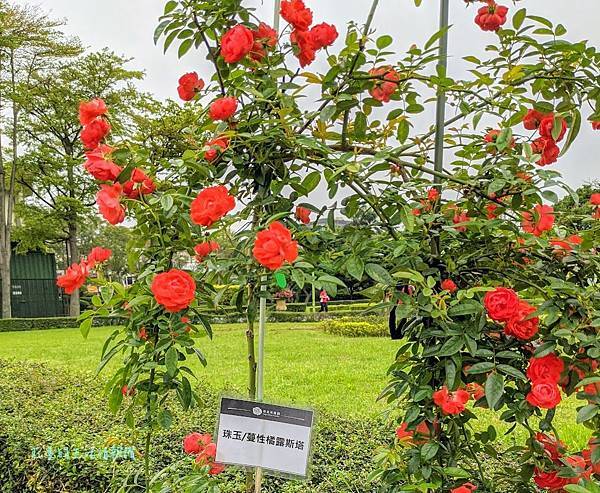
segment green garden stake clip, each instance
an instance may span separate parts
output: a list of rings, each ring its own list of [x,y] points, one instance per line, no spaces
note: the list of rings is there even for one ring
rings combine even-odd
[[[274,275],[275,280],[278,286],[282,289],[286,288],[287,286],[287,282],[286,277],[283,273],[277,272]]]

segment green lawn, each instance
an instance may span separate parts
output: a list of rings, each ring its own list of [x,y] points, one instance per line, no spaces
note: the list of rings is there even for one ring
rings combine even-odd
[[[348,338],[329,335],[315,329],[314,324],[269,324],[266,344],[265,379],[265,397],[270,400],[311,406],[345,416],[372,416],[384,411],[384,404],[376,402],[376,397],[387,381],[386,371],[393,358],[399,343],[383,338]],[[94,369],[98,362],[102,344],[113,328],[98,328],[91,331],[88,339],[84,340],[77,329],[68,329],[26,332],[0,333],[0,357],[43,362],[75,369]],[[244,392],[247,384],[246,343],[244,327],[240,324],[214,326],[215,336],[212,341],[205,337],[199,339],[199,345],[207,356],[210,365],[204,369],[196,360],[192,365],[200,377],[207,380],[216,388]],[[572,398],[562,403],[557,411],[556,425],[562,439],[572,446],[583,446],[590,435],[589,430],[575,424],[576,407],[582,404]],[[482,418],[478,423],[483,430],[491,422],[500,426],[500,422],[492,412],[478,411]]]

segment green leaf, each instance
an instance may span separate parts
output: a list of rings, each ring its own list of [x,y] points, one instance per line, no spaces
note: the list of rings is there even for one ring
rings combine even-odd
[[[564,490],[570,493],[593,493],[588,489],[578,485],[566,485],[565,487],[564,485]]]
[[[92,326],[93,320],[92,316],[89,318],[85,319],[81,324],[79,328],[81,333],[85,340],[87,338],[90,330]]]
[[[527,12],[525,8],[523,8],[518,11],[517,11],[513,17],[512,22],[513,26],[515,30],[519,30],[521,27],[526,17]]]
[[[436,456],[437,453],[439,449],[439,445],[435,442],[427,442],[421,449],[421,456],[425,462],[429,461]]]
[[[164,8],[164,14],[162,15],[166,15],[173,11],[177,6],[178,2],[175,0],[169,0],[166,4]]]
[[[507,375],[511,376],[515,378],[523,381],[527,381],[528,380],[526,376],[519,370],[509,365],[504,364],[500,364],[496,366],[498,370]]]
[[[160,426],[164,429],[169,429],[171,426],[173,421],[173,417],[170,411],[166,409],[160,409],[159,413],[158,414],[158,422]]]
[[[492,373],[488,378],[485,385],[485,393],[487,402],[490,409],[494,410],[502,397],[504,392],[504,377],[498,373]]]
[[[166,213],[170,211],[173,206],[174,202],[173,197],[170,195],[166,195],[166,194],[161,197],[160,203],[161,201],[161,206],[164,212]]]
[[[165,365],[168,373],[172,378],[176,374],[177,370],[178,357],[178,353],[177,349],[172,345],[167,351],[165,355]]]
[[[444,343],[441,348],[437,354],[439,356],[451,356],[457,353],[461,350],[464,345],[464,341],[462,336],[453,336]]]
[[[355,117],[354,124],[354,133],[357,139],[362,139],[366,136],[367,124],[367,119],[366,115],[362,112],[358,112]]]
[[[590,420],[597,415],[600,410],[597,404],[590,404],[583,407],[578,411],[576,421],[578,424],[583,423]]]
[[[186,40],[182,42],[179,48],[178,53],[178,58],[181,58],[189,51],[193,44],[193,39],[186,39]]]
[[[392,37],[388,35],[384,35],[380,37],[379,37],[376,42],[376,46],[381,50],[391,45],[393,41]]]
[[[321,175],[318,171],[314,171],[306,175],[302,183],[302,187],[307,195],[310,193],[319,185],[321,179]]]
[[[365,270],[368,276],[377,282],[390,286],[391,286],[396,284],[393,278],[385,268],[378,264],[370,263],[365,265]]]
[[[355,278],[356,280],[361,281],[363,277],[364,273],[365,267],[363,260],[357,256],[353,255],[348,258],[346,263],[346,267],[348,274]]]
[[[398,123],[397,134],[397,138],[400,144],[404,144],[406,141],[409,135],[410,130],[410,126],[409,121],[403,118]]]
[[[109,397],[109,408],[111,412],[116,413],[120,407],[123,399],[123,396],[120,385],[115,385],[112,390]]]
[[[496,365],[492,362],[481,362],[473,365],[465,372],[470,375],[473,374],[477,374],[486,373],[494,369]]]
[[[279,288],[284,289],[287,287],[287,282],[286,277],[284,274],[280,272],[275,272],[274,276],[276,283]]]

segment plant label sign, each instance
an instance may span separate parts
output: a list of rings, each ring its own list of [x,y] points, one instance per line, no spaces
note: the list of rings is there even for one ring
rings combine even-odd
[[[221,401],[216,444],[217,448],[216,462],[251,467],[259,467],[277,474],[291,475],[297,478],[307,478],[313,429],[314,411],[257,402],[223,397]]]

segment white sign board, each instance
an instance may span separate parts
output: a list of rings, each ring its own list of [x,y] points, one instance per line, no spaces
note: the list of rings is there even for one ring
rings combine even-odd
[[[217,449],[216,462],[220,463],[255,467],[303,478],[307,478],[310,453],[314,412],[310,410],[300,409],[224,397],[221,401],[217,438]]]

